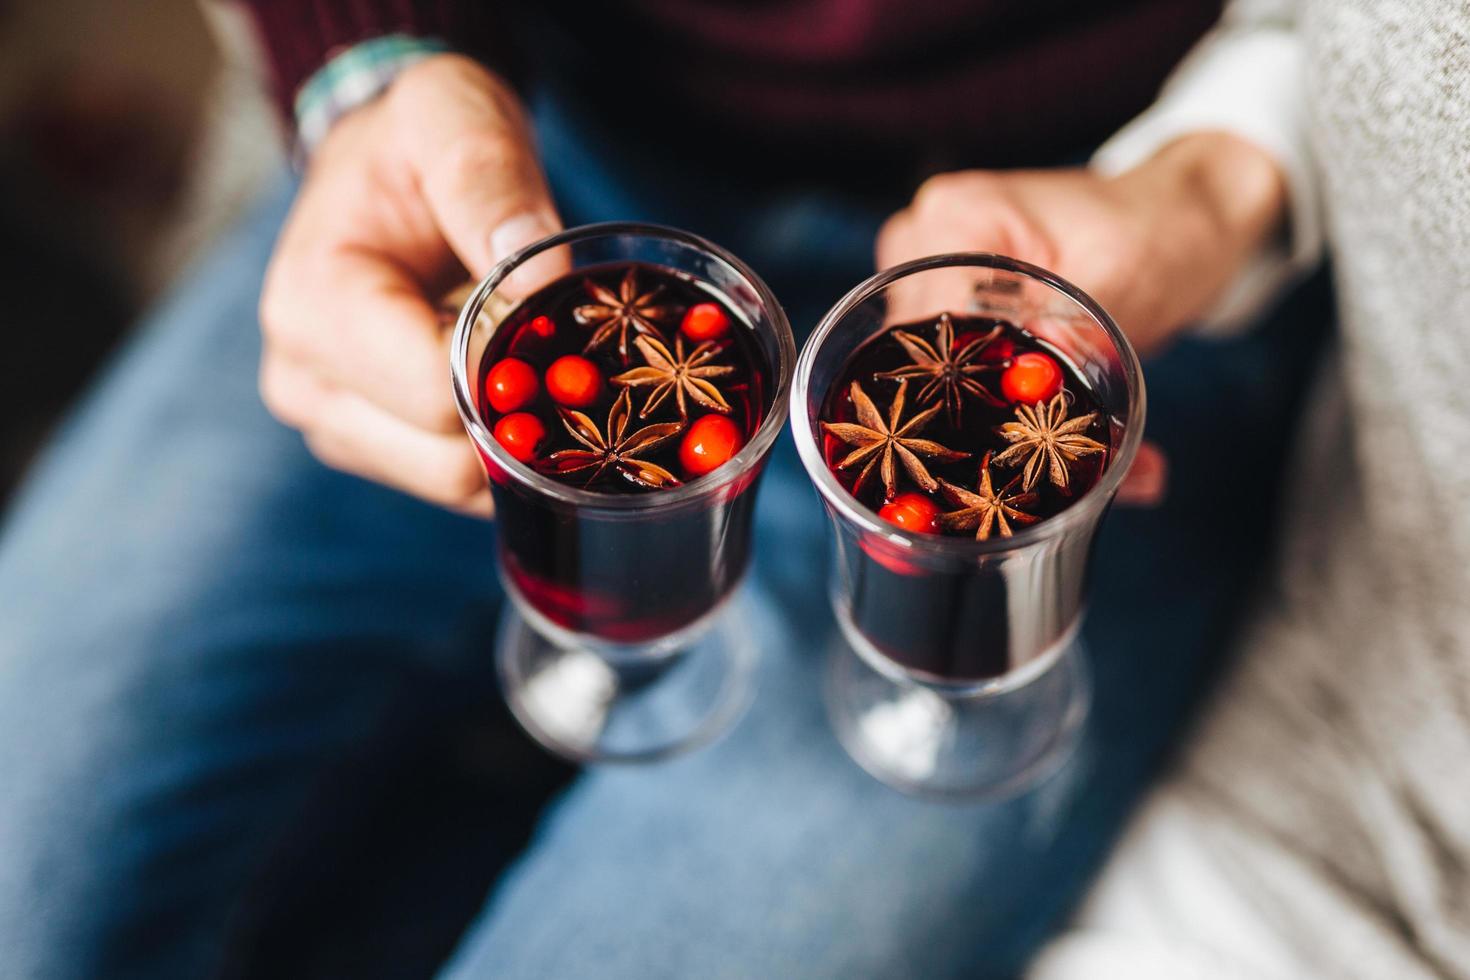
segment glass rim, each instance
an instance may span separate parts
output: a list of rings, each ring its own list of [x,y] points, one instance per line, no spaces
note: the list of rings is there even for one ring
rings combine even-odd
[[[1107,311],[1084,291],[1051,271],[1021,260],[990,252],[952,252],[915,259],[876,273],[850,290],[827,312],[806,342],[799,357],[791,397],[791,414],[794,439],[803,464],[825,503],[863,531],[910,551],[951,558],[968,558],[1012,552],[1055,539],[1096,518],[1111,499],[1134,460],[1142,440],[1147,398],[1137,352]],[[1032,526],[1017,529],[1011,536],[977,540],[971,538],[909,532],[883,519],[844,488],[827,466],[816,436],[817,425],[806,417],[810,375],[819,349],[838,324],[856,308],[893,283],[916,273],[957,266],[996,269],[1017,273],[1043,283],[1073,300],[1100,325],[1121,358],[1127,397],[1123,439],[1099,480],[1067,509]]]
[[[476,444],[513,478],[540,494],[580,509],[639,513],[670,508],[705,497],[744,476],[762,460],[785,424],[796,357],[795,341],[785,313],[768,286],[748,265],[725,249],[691,232],[655,223],[620,221],[586,224],[564,230],[523,247],[496,264],[480,282],[460,310],[450,347],[451,370],[457,408],[465,427]],[[578,488],[543,475],[505,452],[481,418],[474,400],[475,384],[470,380],[467,362],[472,329],[490,295],[512,271],[529,259],[552,248],[597,238],[622,235],[675,242],[705,252],[725,264],[754,291],[777,335],[778,363],[773,365],[776,383],[767,415],[740,451],[712,472],[669,490],[645,493],[613,494]]]

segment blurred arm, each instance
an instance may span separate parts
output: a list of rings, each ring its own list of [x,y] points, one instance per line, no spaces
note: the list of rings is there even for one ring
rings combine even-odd
[[[313,147],[337,118],[380,93],[401,70],[431,54],[449,50],[462,52],[491,67],[502,69],[510,62],[506,51],[494,45],[505,33],[491,29],[499,20],[493,4],[474,0],[237,0],[253,21],[271,69],[274,95],[284,118],[294,123],[305,147]]]
[[[1254,144],[1272,157],[1285,177],[1289,214],[1284,233],[1257,251],[1202,323],[1207,330],[1224,331],[1249,322],[1290,282],[1316,266],[1323,252],[1323,233],[1318,180],[1307,136],[1302,43],[1295,29],[1293,0],[1236,0],[1227,10],[1220,24],[1205,37],[1170,77],[1155,104],[1101,147],[1092,161],[1094,169],[1111,176],[1131,170],[1185,135],[1206,132],[1225,132]]]

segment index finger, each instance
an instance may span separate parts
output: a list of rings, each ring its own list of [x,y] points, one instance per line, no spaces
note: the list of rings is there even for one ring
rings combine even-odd
[[[408,273],[383,256],[356,247],[340,246],[328,250],[316,262],[284,262],[289,269],[269,290],[261,312],[267,343],[278,347],[285,356],[310,364],[323,379],[356,393],[412,425],[431,432],[458,432],[460,423],[452,396],[448,367],[449,331]]]

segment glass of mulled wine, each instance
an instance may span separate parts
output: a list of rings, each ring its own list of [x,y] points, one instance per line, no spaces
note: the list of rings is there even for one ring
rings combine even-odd
[[[761,467],[785,419],[796,350],[788,322],[767,287],[737,258],[692,234],[656,226],[618,223],[573,228],[530,246],[500,263],[474,291],[459,314],[450,357],[461,419],[483,462],[496,508],[501,576],[511,602],[500,626],[496,654],[505,696],[523,727],[554,752],[583,761],[647,761],[703,744],[729,728],[750,700],[756,649],[736,620],[734,596],[749,562],[751,522]]]
[[[836,556],[830,592],[842,636],[829,654],[824,694],[833,726],[849,753],[874,776],[904,791],[939,796],[1004,797],[1032,787],[1064,760],[1080,736],[1090,701],[1089,674],[1078,639],[1094,532],[1141,442],[1146,400],[1137,356],[1107,313],[1082,291],[1043,269],[998,255],[966,253],[931,257],[886,270],[856,287],[827,314],[803,349],[791,397],[796,446],[833,522]]]

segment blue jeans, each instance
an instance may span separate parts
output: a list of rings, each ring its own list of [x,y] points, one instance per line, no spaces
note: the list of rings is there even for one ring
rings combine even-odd
[[[1174,456],[1174,495],[1162,510],[1111,514],[1100,538],[1087,638],[1095,659],[1096,703],[1084,747],[1060,775],[1027,797],[1001,805],[934,805],[895,795],[849,763],[826,727],[818,697],[815,661],[833,626],[824,599],[828,529],[787,437],[777,447],[760,500],[750,606],[764,655],[758,702],[735,732],[709,750],[659,766],[584,771],[542,811],[529,847],[491,818],[467,837],[503,835],[508,867],[495,881],[458,867],[430,880],[392,853],[440,833],[462,803],[394,753],[399,746],[495,699],[488,649],[500,597],[493,567],[493,529],[322,467],[258,403],[256,302],[262,271],[292,190],[283,181],[155,313],[56,437],[0,533],[0,975],[8,977],[188,977],[217,973],[538,977],[1009,976],[1076,899],[1183,725],[1224,646],[1264,547],[1258,517],[1268,513],[1283,435],[1310,348],[1305,325],[1227,344],[1185,343],[1150,368],[1151,432]],[[825,306],[869,271],[872,236],[889,202],[857,202],[830,194],[713,187],[696,175],[661,173],[643,153],[596,140],[543,106],[542,147],[568,221],[637,216],[687,226],[733,248],[769,279],[803,335]],[[550,762],[509,772],[494,752],[477,761],[490,814],[536,805],[557,770]],[[342,839],[367,807],[399,786],[415,805],[381,840]],[[469,913],[435,901],[444,892],[483,896],[483,906],[446,961],[412,936],[457,931]],[[360,905],[388,912],[327,951],[323,924]],[[1315,297],[1285,319],[1321,319]],[[331,874],[356,885],[323,894],[318,881]]]

